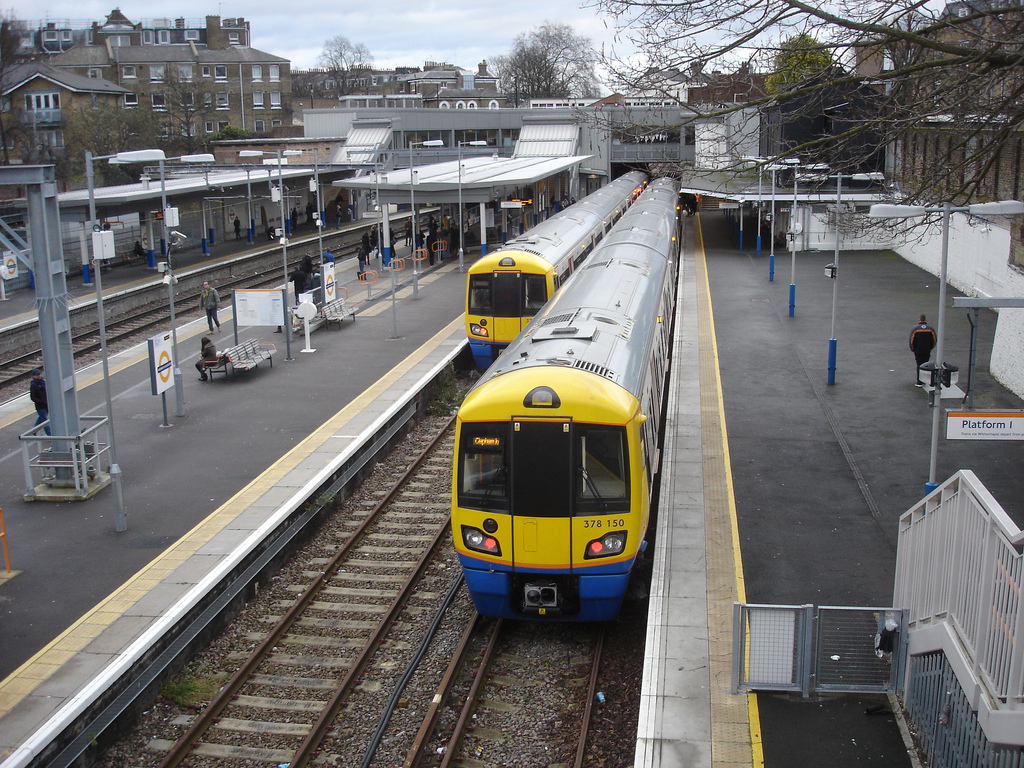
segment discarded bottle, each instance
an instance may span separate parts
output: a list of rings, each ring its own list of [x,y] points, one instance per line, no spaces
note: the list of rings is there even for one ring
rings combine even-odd
[[[602,691],[598,691],[596,695],[598,702],[602,704],[605,703],[605,695]]]

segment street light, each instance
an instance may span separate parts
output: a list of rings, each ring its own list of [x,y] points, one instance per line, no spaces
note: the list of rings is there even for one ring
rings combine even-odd
[[[835,378],[837,362],[837,340],[835,330],[835,325],[837,309],[838,279],[838,271],[840,256],[840,242],[841,230],[840,226],[841,204],[841,184],[842,174],[837,171],[836,180],[836,221],[835,232],[836,242],[833,262],[829,269],[829,273],[833,281],[832,311],[831,320],[831,333],[829,341],[828,368],[827,382],[832,386],[835,382]]]
[[[769,279],[770,283],[774,281],[775,267],[775,239],[774,235],[775,229],[776,205],[776,199],[775,195],[777,179],[776,175],[777,171],[782,170],[788,167],[786,164],[774,163],[766,167],[771,173],[772,188],[771,191],[771,211],[769,217],[771,223],[770,236]]]
[[[414,167],[413,146],[434,147],[444,146],[444,142],[438,138],[434,140],[414,141],[408,141],[409,151],[410,194],[412,237],[412,250],[411,257],[413,264],[413,299],[418,298],[418,263],[415,256],[417,246],[418,222],[418,217],[415,203],[414,190],[416,179]],[[461,245],[461,230],[460,232],[460,247]]]
[[[459,224],[459,271],[461,274],[464,270],[464,246],[465,232],[463,224],[462,187],[463,166],[462,168],[461,149],[462,145],[471,146],[487,146],[486,140],[472,140],[470,141],[457,141],[458,172],[458,202]]]
[[[284,227],[286,213],[285,206],[285,192],[283,182],[282,155],[291,156],[301,154],[301,150],[286,150],[282,153],[281,149],[275,150],[278,170],[278,192],[280,205],[281,225],[281,232],[279,240],[282,247],[282,257],[284,284],[285,288],[283,307],[284,313],[282,331],[285,335],[286,355],[285,361],[293,361],[290,352],[290,342],[291,330],[287,311],[288,305],[288,285],[287,238]],[[262,150],[239,150],[239,157],[263,157],[266,153]]]
[[[936,350],[936,361],[940,369],[932,395],[933,417],[931,435],[928,482],[925,487],[926,496],[936,489],[937,456],[940,422],[942,377],[941,368],[943,362],[945,313],[950,217],[953,212],[963,212],[975,215],[1015,215],[1024,213],[1024,203],[1013,199],[995,202],[960,206],[954,206],[948,202],[933,207],[891,204],[875,204],[870,207],[868,216],[872,218],[902,218],[919,216],[931,213],[942,213],[942,232],[939,274],[939,297]]]
[[[790,224],[791,246],[791,281],[789,293],[789,316],[793,317],[795,313],[795,297],[796,287],[795,280],[797,235],[799,234],[797,216],[798,194],[798,180],[796,168],[800,163],[799,159],[793,158],[788,158],[781,161],[789,164],[794,169],[793,180],[793,204]]]
[[[760,258],[762,254],[762,204],[762,183],[765,158],[750,156],[742,157],[744,161],[756,163],[758,174],[757,230],[756,241],[756,257]]]

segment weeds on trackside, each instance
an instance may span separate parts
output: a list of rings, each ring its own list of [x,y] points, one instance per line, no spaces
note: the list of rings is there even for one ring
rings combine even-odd
[[[203,677],[186,676],[165,681],[161,687],[161,697],[182,707],[195,707],[210,701],[220,688],[221,681],[212,677]]]

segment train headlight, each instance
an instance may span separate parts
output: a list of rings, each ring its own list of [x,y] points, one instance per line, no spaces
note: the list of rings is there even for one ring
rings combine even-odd
[[[584,559],[593,559],[613,556],[621,554],[625,549],[627,534],[624,530],[606,534],[600,538],[591,541],[587,544],[584,555]]]
[[[473,335],[482,337],[483,338],[488,338],[489,334],[486,328],[482,324],[474,323],[470,323],[470,331]]]
[[[501,556],[500,546],[497,540],[480,529],[468,526],[462,526],[462,536],[464,544],[469,550],[495,556]]]

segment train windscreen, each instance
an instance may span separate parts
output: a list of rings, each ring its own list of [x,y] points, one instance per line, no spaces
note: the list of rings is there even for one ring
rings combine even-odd
[[[623,427],[577,424],[576,431],[577,464],[575,502],[575,515],[599,514],[628,510],[629,498],[629,478],[626,443],[626,433]]]
[[[493,277],[489,274],[480,274],[478,275],[471,275],[469,285],[469,293],[468,310],[469,314],[492,315],[492,295],[491,286]]]
[[[464,423],[461,430],[458,496],[459,506],[488,511],[508,511],[508,499],[506,446],[508,430],[508,422],[500,423]]]

